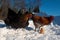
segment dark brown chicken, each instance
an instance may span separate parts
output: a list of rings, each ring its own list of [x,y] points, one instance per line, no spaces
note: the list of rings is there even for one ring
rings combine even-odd
[[[8,14],[6,19],[4,20],[7,25],[11,26],[11,28],[16,28],[14,29],[21,28],[26,28],[24,27],[28,26],[28,21],[32,16],[32,14],[28,12],[25,12],[23,15],[21,12],[21,16],[19,12],[17,15],[14,11],[9,8],[8,10]]]

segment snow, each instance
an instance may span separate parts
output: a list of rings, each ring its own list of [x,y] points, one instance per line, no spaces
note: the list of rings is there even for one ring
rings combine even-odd
[[[0,20],[0,28],[3,27],[7,26],[6,25],[4,21],[2,20]]]
[[[31,27],[33,29],[26,29],[20,28],[22,29],[15,29],[17,30],[13,29],[8,29],[5,27],[0,28],[0,40],[60,40],[60,26],[56,25],[53,25],[53,21],[50,25],[46,25],[44,26],[45,30],[45,33],[44,34],[40,34],[40,33],[34,31],[34,27],[35,28],[32,20],[30,20],[29,23],[28,27],[30,28]],[[1,22],[1,24],[3,23],[5,22]]]

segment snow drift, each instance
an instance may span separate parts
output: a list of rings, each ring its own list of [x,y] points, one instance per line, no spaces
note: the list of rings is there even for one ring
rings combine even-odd
[[[30,20],[29,23],[28,27],[24,29],[23,28],[15,30],[16,29],[7,29],[6,27],[0,28],[0,40],[60,40],[60,26],[56,25],[52,25],[54,24],[52,22],[51,25],[44,26],[45,28],[45,34],[39,34],[39,33],[34,31],[34,26],[33,21]]]

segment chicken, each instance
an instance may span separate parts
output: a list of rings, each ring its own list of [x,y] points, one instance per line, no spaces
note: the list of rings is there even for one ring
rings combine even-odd
[[[7,25],[10,26],[12,26],[10,27],[15,29],[20,28],[26,28],[24,27],[28,26],[29,22],[28,24],[28,20],[32,17],[32,14],[28,12],[25,12],[23,15],[20,11],[20,13],[16,14],[14,11],[9,8],[8,10],[8,14],[6,19],[4,20]],[[21,16],[20,14],[21,13]]]
[[[55,16],[45,17],[43,15],[43,17],[35,15],[33,15],[32,18],[33,21],[35,26],[35,30],[36,32],[36,28],[40,28],[39,29],[40,33],[42,33],[45,31],[41,31],[44,30],[42,26],[47,25],[48,25],[53,21],[54,17]],[[40,30],[41,27],[43,29]]]

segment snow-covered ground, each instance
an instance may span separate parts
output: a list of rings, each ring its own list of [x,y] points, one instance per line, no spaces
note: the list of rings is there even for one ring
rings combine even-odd
[[[29,25],[27,30],[27,28],[25,29],[21,29],[23,28],[15,30],[13,29],[8,29],[5,27],[0,28],[0,40],[60,40],[60,26],[56,25],[55,24],[54,26],[52,22],[51,25],[44,26],[45,28],[45,34],[39,34],[39,33],[34,31],[34,28],[33,21],[29,21]]]

